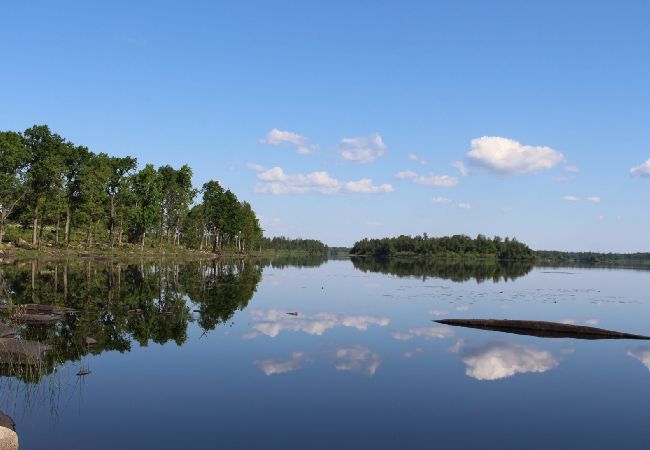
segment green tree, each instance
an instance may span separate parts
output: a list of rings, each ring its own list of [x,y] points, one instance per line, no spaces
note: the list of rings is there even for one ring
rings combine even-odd
[[[128,174],[136,169],[137,165],[137,160],[132,157],[110,157],[109,164],[110,171],[107,185],[106,186],[106,192],[109,198],[109,242],[112,248],[114,244],[114,233],[118,215],[122,218],[119,212],[124,202],[126,205],[129,195],[124,191],[129,189],[128,182]],[[119,241],[121,241],[122,229],[122,219],[120,223]]]
[[[29,150],[24,144],[19,133],[9,131],[5,132],[0,132],[0,244],[2,244],[5,233],[5,225],[8,218],[14,209],[27,194],[26,175],[29,159]]]
[[[142,251],[144,249],[146,234],[147,230],[155,225],[159,216],[160,207],[162,195],[159,176],[152,164],[147,164],[144,169],[138,172],[133,178],[133,191],[137,200],[136,208],[135,223],[136,231],[141,238],[140,243]]]
[[[29,187],[29,203],[32,209],[33,218],[32,245],[39,243],[37,231],[39,222],[39,208],[46,205],[46,198],[60,188],[62,183],[62,172],[63,158],[66,148],[66,142],[60,135],[51,132],[47,125],[35,126],[23,132],[24,142],[28,148],[31,157],[27,177],[27,183]]]

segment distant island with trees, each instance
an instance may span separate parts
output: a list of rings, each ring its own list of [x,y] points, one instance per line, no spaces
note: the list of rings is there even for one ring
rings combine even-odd
[[[529,261],[537,264],[553,266],[572,265],[599,266],[620,266],[650,268],[650,253],[611,253],[532,250],[525,244],[514,238],[502,238],[498,236],[490,238],[480,234],[474,239],[465,235],[457,235],[441,237],[429,237],[425,232],[423,235],[390,237],[377,239],[364,239],[357,241],[349,251],[350,255],[354,257],[397,258],[412,258],[480,260],[513,261]],[[342,249],[338,248],[338,255],[342,255]]]
[[[424,233],[423,235],[411,236],[403,235],[396,237],[377,239],[364,239],[356,242],[349,252],[352,256],[393,257],[414,257],[461,258],[494,259],[503,261],[526,260],[533,260],[535,256],[533,251],[525,244],[514,239],[497,237],[489,238],[480,234],[474,239],[464,235],[457,235],[445,237],[431,237]]]

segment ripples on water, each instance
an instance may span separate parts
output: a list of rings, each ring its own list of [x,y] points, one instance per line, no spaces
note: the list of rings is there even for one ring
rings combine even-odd
[[[0,352],[0,409],[15,419],[22,448],[508,448],[644,448],[649,436],[646,420],[650,394],[650,346],[634,341],[588,341],[544,338],[451,327],[431,322],[440,318],[510,318],[551,321],[593,326],[650,335],[649,272],[629,270],[536,268],[523,264],[453,263],[370,259],[329,261],[309,258],[230,262],[118,261],[75,260],[51,262],[24,261],[0,264],[0,295],[4,304],[40,303],[77,309],[52,325],[16,325],[19,339],[49,346],[49,351],[27,364],[18,361],[14,352]],[[3,314],[5,324],[15,317],[16,311]]]

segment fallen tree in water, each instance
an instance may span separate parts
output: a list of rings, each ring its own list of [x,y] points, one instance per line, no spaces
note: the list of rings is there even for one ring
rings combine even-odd
[[[561,323],[542,321],[518,320],[478,319],[441,319],[434,322],[448,325],[497,331],[509,333],[542,337],[561,338],[592,339],[631,339],[650,340],[650,337],[586,326],[581,326]]]

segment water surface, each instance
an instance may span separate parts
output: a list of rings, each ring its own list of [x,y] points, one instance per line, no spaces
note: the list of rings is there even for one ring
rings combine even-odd
[[[52,349],[37,367],[4,364],[0,381],[0,409],[15,419],[22,449],[207,448],[578,448],[647,448],[650,395],[650,346],[641,341],[554,339],[444,326],[431,320],[445,318],[513,318],[574,323],[646,335],[650,334],[650,271],[533,267],[524,265],[456,264],[311,259],[293,265],[290,261],[191,262],[118,262],[89,260],[8,263],[1,266],[3,302],[59,304],[80,310],[52,326],[20,326],[19,337],[51,345]],[[84,338],[91,337],[98,343],[88,347]],[[81,369],[91,374],[76,376]]]

